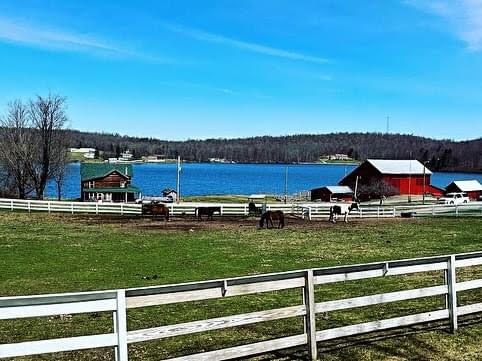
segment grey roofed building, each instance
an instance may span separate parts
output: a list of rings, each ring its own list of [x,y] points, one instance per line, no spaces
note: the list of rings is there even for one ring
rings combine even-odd
[[[375,159],[367,159],[367,161],[381,173],[384,174],[415,174],[420,175],[424,174],[424,168],[425,168],[425,175],[431,175],[432,173],[428,168],[424,167],[423,164],[417,160],[397,160]]]

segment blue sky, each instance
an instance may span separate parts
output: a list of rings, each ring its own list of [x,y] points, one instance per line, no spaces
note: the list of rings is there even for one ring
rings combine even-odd
[[[482,136],[482,0],[386,0],[370,1],[286,0],[122,1],[2,0],[0,7],[0,112],[9,100],[54,92],[68,97],[70,128],[91,131],[103,131],[168,139],[177,139],[355,131],[386,131],[386,115],[390,116],[390,131],[441,138],[470,139]]]

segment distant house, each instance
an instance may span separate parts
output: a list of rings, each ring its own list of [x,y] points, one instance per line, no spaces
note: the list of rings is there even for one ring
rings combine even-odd
[[[354,193],[352,189],[348,186],[326,186],[321,188],[311,189],[311,201],[315,201],[320,200],[326,202],[330,202],[338,200],[349,202],[353,200]]]
[[[124,151],[126,152],[121,153],[120,157],[119,158],[120,161],[129,161],[133,159],[133,154],[128,150]]]
[[[151,155],[144,157],[145,162],[152,163],[162,163],[166,162],[166,156],[164,155]]]
[[[327,159],[331,160],[335,160],[346,161],[353,160],[346,154],[332,154],[334,155],[329,155],[328,154]]]
[[[446,193],[457,192],[465,192],[471,200],[479,200],[482,194],[482,186],[478,180],[466,180],[462,181],[455,181],[449,184],[446,188]]]
[[[133,173],[132,165],[128,164],[92,163],[82,163],[80,168],[81,176],[81,197],[83,201],[127,202],[133,202],[140,196],[140,189],[131,184]]]
[[[83,154],[83,157],[87,159],[94,159],[96,150],[95,148],[71,148],[69,149],[71,153],[82,154]]]
[[[442,190],[430,184],[432,172],[417,160],[392,160],[368,159],[341,180],[338,184],[348,186],[354,189],[358,179],[358,185],[368,185],[378,181],[382,181],[392,186],[399,195],[422,195],[425,187],[425,192],[437,196],[442,195]]]

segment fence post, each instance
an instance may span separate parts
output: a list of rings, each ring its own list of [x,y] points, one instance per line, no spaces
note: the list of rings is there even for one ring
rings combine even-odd
[[[458,205],[455,205],[455,214],[457,218],[458,216]]]
[[[15,210],[14,209],[14,205],[13,200],[10,201],[11,211]]]
[[[393,206],[393,216],[395,219],[396,215],[396,206]]]
[[[99,213],[98,204],[96,201],[95,205],[96,215],[100,214]]]
[[[74,204],[75,203],[71,202],[71,210],[72,216],[74,213]]]
[[[31,204],[30,200],[27,201],[28,209],[29,214],[31,211]]]
[[[311,222],[312,218],[312,210],[311,206],[309,207],[308,208],[308,218]]]
[[[117,311],[113,311],[112,313],[113,321],[113,330],[114,334],[117,334]],[[118,361],[118,347],[116,344],[114,347],[114,361]]]
[[[362,218],[362,208],[359,208],[359,218]]]
[[[305,323],[306,327],[305,331],[307,335],[308,349],[309,356],[311,360],[317,360],[316,328],[315,300],[314,285],[313,270],[307,270],[305,276],[304,297],[306,309]]]
[[[244,205],[244,215],[247,216],[248,214],[248,209],[246,205]]]
[[[377,218],[380,218],[380,207],[377,207]]]
[[[433,205],[432,208],[432,217],[436,216],[435,215],[435,205]]]
[[[127,336],[126,308],[125,290],[117,290],[117,309],[115,313],[115,322],[116,326],[115,329],[117,336],[117,348],[115,349],[116,353],[116,361],[128,361]]]
[[[124,215],[123,203],[120,204],[120,209],[121,215]]]
[[[48,212],[50,215],[51,211],[51,203],[52,202],[48,201]]]
[[[223,205],[221,205],[220,208],[220,214],[222,217],[223,213]]]
[[[447,279],[448,287],[448,306],[449,314],[450,330],[452,333],[456,331],[458,327],[457,312],[457,303],[456,280],[456,274],[455,255],[451,255],[448,259]]]

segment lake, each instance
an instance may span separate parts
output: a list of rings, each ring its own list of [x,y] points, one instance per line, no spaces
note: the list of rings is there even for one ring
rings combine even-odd
[[[353,170],[357,166],[349,165],[321,164],[296,165],[266,164],[227,164],[205,163],[186,163],[182,165],[181,182],[181,195],[233,194],[242,194],[246,195],[257,193],[284,194],[285,188],[285,170],[288,166],[288,190],[290,194],[326,185],[336,185],[340,179]],[[147,164],[133,164],[134,174],[133,183],[142,190],[143,195],[158,195],[166,188],[176,188],[176,164],[161,164],[147,163]],[[80,163],[72,163],[68,165],[66,180],[62,193],[64,198],[80,198]],[[444,187],[454,180],[477,179],[482,183],[482,174],[437,172],[432,175],[432,184],[439,187]],[[47,197],[56,198],[56,186],[51,182],[47,186]]]

